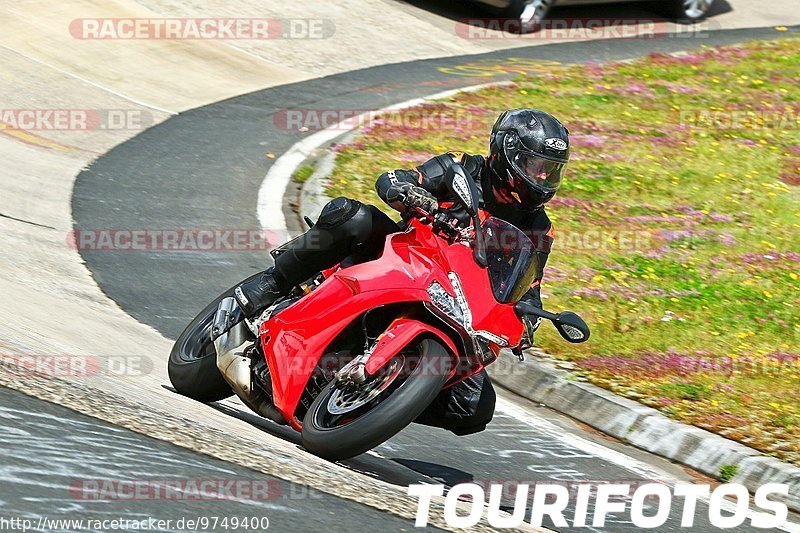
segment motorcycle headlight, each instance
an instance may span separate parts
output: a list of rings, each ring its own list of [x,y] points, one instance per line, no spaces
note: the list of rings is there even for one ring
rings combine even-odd
[[[448,277],[456,295],[454,298],[441,284],[435,281],[428,287],[427,291],[434,306],[446,315],[466,329],[476,344],[476,353],[481,354],[485,351],[477,343],[479,338],[492,342],[502,347],[508,346],[508,340],[487,331],[474,331],[472,324],[472,315],[458,276],[453,272],[449,272]]]
[[[435,281],[428,287],[427,291],[434,305],[448,316],[466,328],[470,328],[471,315],[465,299],[461,291],[460,283],[457,277],[451,273],[450,278],[458,297],[451,296],[441,284]]]

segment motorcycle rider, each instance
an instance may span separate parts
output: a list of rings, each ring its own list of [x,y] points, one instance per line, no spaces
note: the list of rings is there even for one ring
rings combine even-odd
[[[539,271],[530,289],[523,297],[541,309],[540,285],[544,268],[553,240],[552,225],[543,207],[558,191],[569,156],[568,130],[550,114],[536,109],[514,109],[501,113],[491,131],[488,157],[450,152],[435,157],[412,170],[394,170],[380,174],[375,189],[382,200],[408,218],[416,206],[433,214],[441,203],[453,201],[443,179],[447,168],[458,163],[472,176],[478,186],[481,208],[521,229],[532,239],[539,264]],[[403,228],[374,206],[341,196],[329,202],[323,209],[316,223],[304,234],[284,246],[275,259],[275,265],[257,278],[236,288],[233,294],[246,316],[252,317],[298,285],[323,270],[346,260],[355,264],[378,257],[383,247],[386,236]],[[417,422],[443,427],[460,435],[483,430],[494,412],[494,392],[487,375],[483,372],[442,392]],[[523,346],[530,346],[539,321],[526,319]],[[461,222],[468,224],[466,213],[457,209],[450,212]]]

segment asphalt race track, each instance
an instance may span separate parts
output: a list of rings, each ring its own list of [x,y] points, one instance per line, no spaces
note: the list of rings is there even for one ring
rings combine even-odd
[[[154,480],[151,486],[156,487],[166,479],[201,480],[230,478],[269,487],[267,493],[248,499],[181,498],[177,490],[171,501],[179,507],[181,516],[191,520],[197,517],[258,517],[259,523],[280,530],[285,524],[298,523],[297,514],[303,515],[303,529],[321,531],[335,514],[338,526],[355,532],[365,523],[383,523],[386,528],[399,529],[407,525],[405,521],[372,508],[260,474],[228,462],[211,459],[166,442],[159,441],[71,411],[63,407],[0,388],[0,420],[5,430],[0,438],[0,451],[9,463],[0,468],[5,482],[0,487],[0,500],[7,509],[13,508],[19,517],[28,519],[37,525],[44,507],[49,523],[74,518],[77,511],[84,520],[111,520],[123,517],[133,520],[147,520],[151,517],[174,521],[169,531],[187,530],[176,523],[178,518],[164,502],[155,497],[131,499],[123,490],[123,483],[112,484],[111,492],[101,493],[93,482],[100,480],[123,480],[134,472]],[[19,446],[19,438],[24,435],[25,445]],[[122,495],[111,498],[117,488]],[[56,530],[56,525],[43,529]]]
[[[73,193],[73,213],[76,229],[121,228],[220,228],[259,229],[256,213],[256,193],[273,160],[267,153],[279,156],[309,133],[280,129],[273,121],[276,111],[295,108],[369,110],[453,88],[509,79],[517,68],[535,72],[537,62],[595,62],[631,58],[654,52],[670,52],[702,45],[721,45],[756,38],[779,38],[782,34],[772,29],[711,31],[704,39],[670,39],[607,41],[538,46],[478,55],[386,65],[263,90],[185,112],[112,149],[78,176]],[[376,450],[378,456],[450,485],[463,481],[534,481],[555,480],[566,482],[611,480],[635,483],[665,475],[670,479],[685,479],[687,475],[665,463],[651,469],[643,461],[626,457],[644,455],[615,443],[610,450],[566,420],[534,406],[501,400],[495,420],[486,432],[462,439],[440,430],[412,426]],[[173,339],[196,312],[218,293],[268,264],[266,253],[128,252],[83,251],[82,256],[102,290],[135,318]],[[635,529],[623,516],[611,518],[606,532]],[[702,505],[697,512],[696,531],[713,531]],[[673,508],[671,521],[657,531],[679,531],[680,508]],[[297,225],[297,217],[286,207],[287,218]],[[383,475],[379,461],[375,475]],[[736,531],[751,531],[743,526]]]

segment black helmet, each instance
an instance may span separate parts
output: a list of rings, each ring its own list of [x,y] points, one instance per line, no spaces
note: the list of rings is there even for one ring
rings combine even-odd
[[[568,130],[553,116],[543,111],[531,109],[515,109],[501,113],[494,125],[491,133],[489,166],[492,172],[492,194],[498,202],[505,203],[514,202],[524,210],[536,210],[553,198],[561,183],[564,169],[569,160],[569,143]]]

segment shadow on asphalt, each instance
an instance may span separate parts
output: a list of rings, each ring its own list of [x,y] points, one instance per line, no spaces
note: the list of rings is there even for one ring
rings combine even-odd
[[[394,459],[394,461],[410,469],[421,473],[450,487],[460,483],[472,482],[474,479],[474,475],[465,471],[434,463],[409,459]]]
[[[338,462],[341,466],[379,480],[395,485],[405,487],[412,484],[427,483],[434,483],[440,478],[432,478],[427,472],[460,472],[445,466],[405,459],[386,459],[373,452],[368,452],[347,460]],[[224,414],[240,420],[262,431],[287,442],[304,451],[300,434],[288,426],[282,426],[243,409],[217,402],[206,404]],[[471,479],[472,475],[461,472],[460,480]],[[169,391],[177,393],[172,387],[162,386]],[[426,465],[426,469],[421,469],[418,465]],[[448,486],[452,484],[445,481]]]

